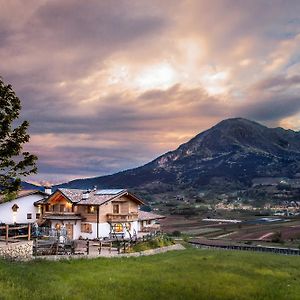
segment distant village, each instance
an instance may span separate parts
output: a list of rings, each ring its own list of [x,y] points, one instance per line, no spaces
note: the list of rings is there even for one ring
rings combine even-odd
[[[236,211],[238,210],[277,216],[295,216],[300,215],[300,179],[272,178],[258,178],[253,181],[252,187],[248,189],[217,193],[210,190],[206,190],[195,193],[187,192],[171,197],[163,197],[161,200],[149,202],[154,211],[168,211],[172,214],[187,215],[192,215],[201,214],[206,211]]]

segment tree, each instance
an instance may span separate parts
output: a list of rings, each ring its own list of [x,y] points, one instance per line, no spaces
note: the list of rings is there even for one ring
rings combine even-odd
[[[37,172],[36,162],[37,157],[27,152],[23,152],[23,144],[27,143],[30,137],[27,131],[29,124],[27,121],[23,121],[19,126],[15,126],[14,123],[19,117],[21,106],[20,100],[15,94],[11,86],[4,83],[0,76],[0,189],[2,194],[11,195],[20,189],[21,179],[19,178]]]

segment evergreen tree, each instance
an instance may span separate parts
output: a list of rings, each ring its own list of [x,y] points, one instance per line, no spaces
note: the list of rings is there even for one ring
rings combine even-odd
[[[21,108],[21,104],[19,98],[15,94],[11,86],[4,83],[0,76],[0,189],[2,194],[11,195],[20,189],[21,180],[20,177],[29,175],[29,174],[37,172],[36,164],[37,157],[27,152],[23,152],[23,144],[28,142],[30,137],[27,133],[27,131],[29,124],[26,120],[18,126],[14,126],[14,122],[19,118]]]

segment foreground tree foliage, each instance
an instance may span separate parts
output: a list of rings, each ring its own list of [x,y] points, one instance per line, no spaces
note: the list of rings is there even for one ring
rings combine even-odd
[[[18,126],[14,126],[14,122],[19,118],[21,108],[21,104],[19,98],[15,94],[11,86],[4,83],[0,76],[0,185],[1,193],[6,195],[9,198],[20,189],[21,179],[19,178],[37,172],[36,164],[37,157],[27,152],[23,152],[23,145],[29,141],[29,136],[27,132],[29,124],[26,120]]]

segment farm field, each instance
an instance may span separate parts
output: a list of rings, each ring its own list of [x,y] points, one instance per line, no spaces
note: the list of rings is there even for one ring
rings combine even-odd
[[[122,299],[252,299],[300,299],[300,257],[233,251],[211,250],[202,250],[190,248],[183,251],[176,251],[153,256],[134,258],[116,258],[112,259],[102,258],[91,260],[78,260],[54,262],[48,261],[36,261],[23,263],[0,261],[0,299]]]
[[[299,248],[300,242],[300,218],[283,218],[270,222],[261,222],[261,220],[270,218],[277,219],[273,217],[256,217],[250,216],[250,222],[231,224],[233,223],[210,222],[204,222],[200,216],[187,218],[183,216],[168,216],[166,219],[161,221],[162,229],[167,232],[171,233],[175,231],[179,231],[187,235],[195,237],[202,237],[216,239],[228,240],[238,242],[248,242],[266,245],[270,245]],[[278,235],[280,233],[280,242],[273,244],[274,236]],[[241,217],[240,220],[244,221]]]

